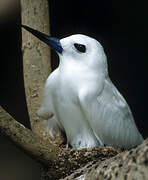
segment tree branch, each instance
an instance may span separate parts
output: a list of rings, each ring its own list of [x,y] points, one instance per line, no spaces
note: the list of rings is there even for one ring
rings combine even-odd
[[[46,122],[48,121],[44,121],[37,116],[36,117],[36,112],[39,108],[41,104],[42,100],[42,93],[45,82],[47,78],[51,71],[50,58],[50,51],[49,47],[40,41],[38,39],[28,32],[26,30],[22,29],[22,47],[24,78],[24,82],[28,111],[30,119],[31,127],[33,131],[34,132],[40,136],[44,135],[42,133],[46,131]],[[49,22],[49,12],[48,1],[46,0],[20,0],[21,5],[22,9],[21,10],[22,24],[24,24],[32,27],[46,34],[50,34]]]
[[[53,163],[54,160],[56,160],[58,148],[54,146],[51,144],[43,144],[42,139],[37,135],[30,130],[24,127],[23,125],[16,121],[6,112],[0,106],[0,132],[5,136],[9,138],[16,146],[20,148],[26,153],[30,156],[34,158],[38,161],[45,164],[45,165],[48,164]]]
[[[41,163],[43,168],[42,179],[48,178],[49,179],[54,179],[65,178],[65,180],[79,179],[81,176],[85,180],[90,180],[105,179],[109,178],[110,180],[115,179],[125,178],[130,180],[131,177],[141,179],[148,179],[148,139],[141,145],[134,149],[127,151],[118,154],[120,151],[112,147],[101,147],[89,149],[76,150],[72,149],[60,148],[49,142],[48,143],[35,134],[33,132],[14,120],[12,117],[1,108],[0,109],[0,132],[4,135],[8,137],[16,146],[20,148],[31,157]],[[64,178],[69,175],[69,177]],[[71,175],[71,173],[75,173]]]
[[[27,154],[34,159],[42,164],[44,168],[44,176],[48,176],[49,179],[58,179],[62,177],[66,177],[66,176],[71,174],[72,173],[77,169],[92,161],[93,163],[99,161],[99,162],[114,156],[120,152],[118,149],[111,147],[100,147],[91,149],[87,149],[77,150],[65,148],[60,148],[49,142],[48,143],[42,139],[37,135],[30,130],[26,128],[22,125],[16,121],[6,112],[0,107],[0,132],[4,135],[8,137],[16,146],[20,148]]]
[[[88,180],[105,180],[103,179],[116,180],[122,179],[129,180],[134,179],[143,180],[147,180],[148,178],[148,137],[141,145],[136,148],[126,151],[123,152],[114,157],[101,162],[98,162],[94,164],[91,163],[80,169],[75,172],[68,177],[67,177],[63,180],[81,180],[79,179]]]

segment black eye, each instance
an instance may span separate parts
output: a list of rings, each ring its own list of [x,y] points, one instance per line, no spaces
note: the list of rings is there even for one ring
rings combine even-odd
[[[82,44],[75,43],[74,45],[77,50],[82,53],[85,53],[86,51],[86,46]]]

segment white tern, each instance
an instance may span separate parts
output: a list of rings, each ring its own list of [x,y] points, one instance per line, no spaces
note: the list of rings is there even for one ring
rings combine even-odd
[[[50,135],[54,137],[54,131],[64,131],[66,135],[68,144],[77,149],[84,148],[107,145],[115,146],[128,149],[138,145],[144,140],[137,128],[130,109],[124,98],[119,92],[110,79],[108,74],[107,59],[102,46],[97,40],[84,35],[78,34],[67,37],[60,40],[42,33],[27,26],[21,25],[27,30],[43,41],[58,53],[60,61],[59,63],[59,67],[51,73],[46,82],[43,97],[43,103],[37,113],[41,117],[49,121]]]

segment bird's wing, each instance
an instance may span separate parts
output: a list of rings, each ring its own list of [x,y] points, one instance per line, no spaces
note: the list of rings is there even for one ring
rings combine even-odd
[[[104,144],[110,145],[114,145],[127,148],[134,146],[141,143],[143,139],[139,132],[138,131],[136,126],[131,112],[129,108],[129,107],[124,99],[109,79],[105,79],[104,86],[102,90],[99,94],[98,96],[90,98],[91,95],[85,96],[85,100],[84,98],[80,100],[82,109],[84,114],[86,115],[87,120],[89,123],[99,141],[101,140]]]

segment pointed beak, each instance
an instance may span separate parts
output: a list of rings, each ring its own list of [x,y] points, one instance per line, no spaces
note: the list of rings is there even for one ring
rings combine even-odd
[[[25,25],[21,25],[21,27],[22,27],[31,33],[39,39],[45,43],[52,48],[52,49],[61,54],[63,50],[62,46],[61,45],[60,40],[58,38],[52,37],[40,32],[29,27]]]

